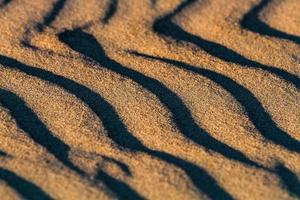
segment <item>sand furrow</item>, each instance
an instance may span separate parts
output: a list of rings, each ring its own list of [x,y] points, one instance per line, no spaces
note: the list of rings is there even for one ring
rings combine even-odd
[[[0,196],[6,199],[220,199],[299,199],[300,175],[300,111],[299,43],[296,0],[289,2],[282,2],[275,0],[220,1],[180,0],[130,0],[126,1],[114,0],[97,1],[67,0],[38,1],[4,0],[0,2],[0,41]]]

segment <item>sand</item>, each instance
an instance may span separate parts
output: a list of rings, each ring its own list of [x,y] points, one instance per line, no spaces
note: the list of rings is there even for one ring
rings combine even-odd
[[[299,0],[246,0],[91,0],[1,0],[0,6],[0,200],[17,199],[186,199],[300,199],[300,7]]]

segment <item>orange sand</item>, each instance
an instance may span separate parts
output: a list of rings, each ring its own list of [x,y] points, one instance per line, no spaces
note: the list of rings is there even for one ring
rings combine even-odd
[[[1,0],[0,6],[0,199],[173,199],[300,199],[300,7],[299,0],[246,0],[101,0]]]

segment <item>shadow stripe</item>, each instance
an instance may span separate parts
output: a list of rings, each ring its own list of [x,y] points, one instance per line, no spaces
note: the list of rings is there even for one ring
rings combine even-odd
[[[23,178],[19,176],[13,172],[3,168],[0,168],[0,179],[4,181],[11,187],[20,195],[25,199],[36,200],[52,200],[53,198],[39,187]]]
[[[194,44],[207,53],[220,59],[224,61],[234,63],[240,65],[241,67],[245,67],[264,70],[275,75],[288,82],[292,84],[299,90],[300,88],[300,80],[298,76],[290,73],[284,70],[274,67],[261,64],[255,61],[250,60],[236,52],[220,44],[210,41],[206,40],[202,38],[189,33],[176,24],[177,23],[172,22],[172,17],[173,17],[180,12],[186,7],[191,5],[198,0],[184,0],[174,11],[164,16],[159,18],[154,22],[153,27],[154,32],[158,33],[158,34],[170,37],[177,41],[181,41],[188,42]]]
[[[274,142],[275,144],[280,145],[291,151],[299,153],[300,151],[300,142],[293,138],[288,134],[279,128],[272,118],[264,108],[257,98],[247,89],[241,85],[240,85],[231,79],[219,73],[206,69],[198,67],[192,66],[188,64],[178,61],[170,59],[157,57],[139,53],[135,52],[132,52],[133,55],[139,56],[151,59],[158,60],[165,63],[171,64],[175,67],[186,70],[191,72],[196,73],[207,78],[211,80],[219,85],[227,91],[242,105],[245,110],[247,115],[251,121],[264,137],[270,141]]]
[[[48,12],[44,18],[42,23],[37,24],[37,27],[38,31],[43,32],[45,27],[50,25],[56,18],[59,14],[62,9],[64,8],[66,1],[67,0],[57,0],[53,5],[53,6],[49,13]]]
[[[62,76],[56,75],[48,71],[26,65],[6,56],[0,55],[0,64],[4,65],[5,67],[19,70],[29,75],[34,76],[59,86],[63,88],[76,96],[88,105],[97,115],[100,118],[110,137],[114,138],[117,136],[112,136],[119,133],[129,135],[131,134],[126,129],[119,118],[113,107],[103,99],[99,95],[88,88]],[[51,133],[46,128],[33,112],[26,107],[24,102],[13,94],[0,89],[0,103],[5,103],[9,110],[11,110],[13,115],[17,120],[18,125],[23,129],[30,134],[33,139],[45,147],[67,166],[82,175],[86,175],[86,173],[82,171],[71,163],[68,159],[68,155],[69,147],[61,142],[58,138],[53,137]],[[124,147],[130,147],[131,145],[140,147],[142,146],[140,142],[134,138],[129,137],[129,138],[120,137],[119,140],[125,143],[129,143]],[[44,133],[42,137],[38,137],[37,131],[39,134]],[[118,181],[122,185],[126,185],[124,182]],[[108,188],[114,191],[110,184]],[[17,106],[13,105],[15,101],[18,105]],[[11,96],[11,100],[7,99]],[[136,196],[134,193],[132,196]]]
[[[270,26],[259,18],[259,13],[266,7],[270,4],[271,0],[261,0],[258,4],[253,7],[248,13],[244,15],[243,19],[240,22],[241,27],[242,27],[253,32],[272,37],[276,37],[276,38],[288,40],[297,44],[300,45],[300,37],[278,30]]]
[[[11,115],[16,121],[17,125],[27,133],[35,142],[39,144],[45,148],[66,166],[81,175],[85,174],[68,159],[68,153],[70,150],[69,146],[67,145],[53,134],[44,124],[38,117],[26,104],[23,100],[13,93],[4,89],[0,89],[0,104],[9,110]]]
[[[122,122],[114,108],[99,95],[88,88],[71,80],[44,70],[26,65],[17,61],[17,60],[0,55],[0,64],[4,65],[5,67],[19,70],[29,75],[34,76],[46,81],[50,82],[63,88],[76,96],[88,105],[96,114],[102,122],[108,133],[108,137],[125,150],[143,152],[158,158],[183,169],[198,189],[204,192],[213,199],[234,199],[227,192],[220,187],[214,179],[204,170],[197,166],[191,163],[175,157],[166,153],[151,150],[146,147],[128,131],[126,127]],[[109,189],[116,192],[112,185],[108,185]],[[210,182],[210,186],[206,184]]]
[[[275,169],[279,175],[281,179],[281,181],[283,185],[288,191],[288,192],[294,196],[295,196],[300,199],[300,181],[299,177],[290,170],[283,165],[284,164],[278,164],[275,168]]]
[[[99,63],[102,67],[110,70],[134,81],[155,95],[172,113],[173,120],[177,126],[184,135],[205,148],[219,153],[226,157],[251,166],[259,167],[259,165],[249,159],[240,151],[236,150],[212,137],[204,130],[195,123],[189,110],[177,95],[164,85],[155,79],[146,76],[132,69],[127,68],[106,56],[105,52],[101,46],[93,36],[84,32],[80,28],[72,31],[65,31],[59,35],[60,40],[65,43],[71,48],[76,51]]]
[[[108,24],[111,19],[115,14],[117,11],[118,4],[118,0],[110,0],[110,3],[104,17],[103,16],[102,22],[106,24]]]

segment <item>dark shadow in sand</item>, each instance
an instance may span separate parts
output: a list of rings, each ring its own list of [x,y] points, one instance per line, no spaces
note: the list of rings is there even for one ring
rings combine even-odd
[[[60,139],[55,136],[51,132],[38,117],[26,104],[23,100],[13,93],[4,89],[0,89],[0,104],[9,110],[11,115],[15,119],[17,124],[19,128],[23,129],[35,142],[39,144],[45,148],[59,160],[65,165],[71,169],[82,175],[84,173],[78,168],[72,164],[68,157],[68,153],[70,149],[69,146],[64,143]],[[1,62],[3,60],[0,58]]]
[[[58,1],[54,2],[52,8],[49,13],[46,14],[42,22],[41,23],[37,23],[33,28],[39,32],[43,32],[46,27],[51,25],[51,24],[56,18],[64,7],[66,2],[66,0],[56,0]],[[25,47],[35,50],[39,49],[37,47],[31,44],[30,39],[30,29],[27,29],[24,34],[24,36],[21,42],[21,44]]]
[[[74,50],[81,53],[91,59],[99,63],[101,66],[132,80],[142,86],[149,91],[156,95],[159,100],[173,113],[173,119],[177,126],[181,131],[186,136],[198,144],[209,150],[212,150],[221,154],[228,158],[241,162],[248,165],[259,167],[259,165],[249,159],[240,151],[236,150],[212,137],[204,130],[195,123],[189,110],[177,95],[164,85],[155,79],[146,76],[139,72],[121,65],[107,56],[101,46],[93,36],[79,29],[71,31],[65,31],[59,35],[60,40],[70,46]]]
[[[261,64],[255,61],[250,60],[236,52],[220,44],[210,41],[204,39],[200,37],[187,32],[178,25],[171,20],[175,15],[179,13],[188,6],[197,1],[198,0],[186,0],[177,7],[173,12],[158,19],[154,22],[153,29],[156,33],[166,36],[170,37],[177,41],[181,41],[188,42],[194,44],[209,54],[223,60],[223,61],[230,62],[240,65],[244,67],[259,69],[266,71],[273,74],[294,85],[298,89],[300,89],[300,80],[298,76],[290,73],[284,70],[274,67]]]
[[[34,28],[35,29],[40,32],[44,32],[45,27],[50,26],[55,20],[61,11],[64,7],[67,1],[68,0],[56,0],[58,1],[54,2],[52,8],[49,13],[46,14],[42,22],[36,24]],[[104,24],[108,24],[111,19],[115,14],[117,12],[118,0],[110,0],[108,8],[103,18],[102,17],[102,21]],[[39,50],[39,48],[31,44],[30,39],[30,29],[27,29],[24,34],[23,41],[22,39],[21,43],[24,47],[29,48],[35,50]],[[90,22],[86,24],[84,25],[86,26],[90,26],[95,22]],[[0,7],[1,9],[1,5],[0,3]]]
[[[3,8],[8,5],[11,1],[12,0],[2,0],[0,3],[0,8]]]
[[[46,14],[46,15],[43,20],[43,22],[37,25],[37,27],[38,31],[43,32],[43,31],[45,27],[50,25],[56,18],[65,5],[66,1],[67,0],[57,0],[53,5],[53,6],[50,12]]]
[[[211,80],[219,85],[227,91],[243,106],[245,110],[247,115],[252,122],[255,126],[265,138],[277,144],[282,146],[291,151],[299,153],[300,151],[300,142],[293,138],[288,134],[279,128],[268,113],[263,107],[259,101],[248,89],[222,74],[206,69],[194,66],[178,61],[170,59],[157,57],[135,52],[132,52],[133,55],[139,56],[150,59],[158,60],[165,63],[171,64],[175,67],[186,70],[191,72],[196,73],[207,78]]]
[[[109,189],[116,195],[118,199],[124,199],[141,200],[146,199],[143,197],[139,194],[133,189],[126,184],[122,182],[111,176],[105,172],[103,170],[99,169],[95,178],[101,180],[105,185],[109,186]]]
[[[0,151],[0,157],[5,157],[9,156],[7,153],[1,150]],[[0,106],[1,106],[1,105],[0,104]]]
[[[232,199],[232,197],[218,185],[216,181],[204,170],[191,163],[162,152],[152,150],[146,147],[136,138],[129,132],[118,115],[114,108],[99,95],[88,88],[76,82],[66,78],[41,69],[26,65],[16,60],[2,55],[0,58],[0,63],[6,67],[7,67],[19,70],[29,75],[31,75],[59,86],[75,95],[89,106],[97,115],[102,122],[108,134],[108,137],[112,139],[118,146],[126,151],[137,151],[147,153],[153,156],[157,157],[183,169],[194,183],[197,188],[205,192],[209,196],[214,199]],[[109,188],[114,186],[107,185]]]
[[[118,2],[118,0],[110,0],[110,3],[104,17],[103,17],[102,21],[104,24],[108,24],[111,19],[115,14],[117,10]]]
[[[299,177],[287,168],[282,164],[280,164],[276,166],[275,170],[280,177],[283,185],[290,193],[298,198],[300,198],[300,182]]]
[[[98,94],[89,88],[85,86],[70,79],[39,68],[30,66],[22,63],[14,59],[1,55],[0,56],[0,64],[4,65],[5,67],[19,70],[29,75],[34,76],[43,80],[59,86],[74,95],[85,103],[98,117],[100,119],[111,138],[115,138],[115,142],[121,146],[125,148],[136,147],[136,148],[141,146],[140,142],[136,140],[132,140],[125,137],[117,137],[119,132],[125,135],[131,135],[125,128],[117,113],[113,107],[104,99]]]
[[[111,136],[110,137],[116,138],[116,134],[121,134],[131,135],[124,127],[113,107],[97,94],[88,88],[62,76],[56,75],[48,71],[26,65],[17,61],[17,60],[0,55],[0,63],[7,67],[19,70],[29,75],[37,77],[41,79],[57,85],[75,95],[89,106],[97,115],[99,117]],[[34,139],[44,146],[60,160],[69,167],[82,175],[85,175],[85,173],[73,165],[68,159],[68,155],[69,147],[64,144],[52,135],[38,119],[36,115],[25,105],[25,103],[13,94],[0,90],[0,103],[4,102],[11,111],[14,117],[17,119],[18,125],[31,135],[33,139]],[[119,137],[117,142],[122,143],[124,148],[128,148],[132,146],[142,146],[139,141],[134,138],[122,137]],[[125,185],[125,183],[120,182],[119,184]],[[113,187],[108,184],[108,188]]]
[[[48,71],[23,64],[16,60],[2,55],[0,58],[0,64],[6,67],[19,70],[29,75],[34,76],[59,86],[76,96],[88,105],[97,115],[102,122],[103,125],[107,131],[108,137],[112,139],[117,145],[125,151],[137,151],[147,153],[183,169],[193,182],[198,189],[204,191],[209,196],[214,199],[232,199],[232,197],[218,185],[216,181],[204,170],[189,162],[163,152],[154,151],[146,147],[136,138],[129,132],[118,115],[114,108],[99,95],[88,88],[74,81],[52,73]],[[113,192],[113,185],[107,185]],[[125,184],[124,182],[119,184]]]
[[[13,172],[3,168],[0,168],[0,180],[2,180],[4,181],[18,193],[21,197],[25,199],[36,200],[51,200],[54,198],[52,198],[44,191],[41,188],[19,176]]]
[[[132,173],[129,167],[124,163],[120,161],[110,157],[104,156],[101,157],[106,161],[113,163],[115,163],[122,171],[126,173],[127,176],[132,176]]]
[[[246,14],[244,16],[240,23],[242,27],[249,30],[253,32],[259,33],[259,34],[288,40],[300,45],[300,37],[281,31],[271,27],[266,23],[259,18],[259,15],[262,10],[266,7],[267,7],[271,0],[261,0],[261,2],[256,5]]]

